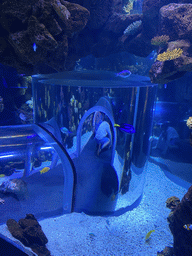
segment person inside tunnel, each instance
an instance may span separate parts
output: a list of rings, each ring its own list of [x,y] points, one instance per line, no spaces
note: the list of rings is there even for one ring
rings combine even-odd
[[[99,156],[102,151],[103,150],[111,147],[112,143],[112,136],[111,129],[109,124],[105,119],[105,115],[99,111],[96,111],[94,117],[94,131],[95,137],[97,144],[97,155]]]

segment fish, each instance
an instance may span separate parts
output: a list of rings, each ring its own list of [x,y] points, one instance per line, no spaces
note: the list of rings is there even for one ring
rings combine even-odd
[[[33,108],[33,99],[31,97],[31,100],[26,101],[26,103],[32,110]]]
[[[192,224],[186,224],[182,227],[184,228],[188,230],[188,231],[191,230],[192,230]]]
[[[131,74],[132,73],[128,70],[124,70],[116,74],[116,76],[119,76],[123,78],[128,78]]]
[[[20,113],[19,116],[22,121],[26,121],[27,119],[27,117],[22,113]]]
[[[40,172],[40,174],[42,174],[47,172],[51,169],[48,167],[44,167]]]
[[[123,132],[132,134],[136,132],[135,131],[134,127],[130,124],[124,123],[120,123],[122,124],[114,124],[114,127],[120,128],[118,129]]]
[[[151,60],[156,60],[157,56],[157,52],[158,51],[154,50],[146,57]]]
[[[73,133],[66,128],[67,127],[63,127],[60,129],[62,133],[67,134]]]
[[[97,236],[93,233],[89,233],[89,237],[92,238],[96,237]]]
[[[155,232],[155,230],[151,230],[146,234],[145,238],[146,242],[148,240],[153,232]]]
[[[167,84],[164,84],[164,88],[166,89],[167,88]]]
[[[0,174],[0,178],[6,177],[5,176],[5,174]]]
[[[36,53],[37,47],[36,43],[35,42],[33,45],[33,49]]]

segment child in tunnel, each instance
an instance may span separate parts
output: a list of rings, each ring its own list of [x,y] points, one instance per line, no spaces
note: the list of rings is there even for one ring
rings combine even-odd
[[[111,147],[112,143],[112,135],[109,123],[108,122],[104,120],[105,116],[104,113],[99,112],[101,111],[96,111],[94,117],[94,123],[93,125],[94,129],[95,137],[97,144],[97,155],[99,156],[102,150],[108,147],[109,148]]]

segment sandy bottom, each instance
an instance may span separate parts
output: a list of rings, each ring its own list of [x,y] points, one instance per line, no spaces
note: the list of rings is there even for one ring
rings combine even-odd
[[[106,256],[110,255],[117,256],[125,255],[130,256],[156,256],[158,251],[163,250],[165,246],[173,246],[173,238],[168,226],[167,217],[170,211],[169,209],[165,207],[165,202],[168,197],[175,196],[182,198],[187,190],[173,182],[165,176],[164,172],[156,165],[149,162],[143,198],[139,206],[133,210],[117,217],[111,217],[89,216],[82,213],[74,213],[61,216],[40,221],[40,224],[49,241],[47,247],[50,251],[52,256],[84,256],[101,255]],[[7,229],[5,224],[0,227],[0,233],[12,238]],[[151,234],[150,238],[146,243],[145,238],[148,231],[153,229],[155,229],[155,232]]]

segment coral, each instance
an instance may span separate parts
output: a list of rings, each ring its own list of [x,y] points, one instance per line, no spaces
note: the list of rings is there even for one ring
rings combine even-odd
[[[123,9],[127,14],[131,14],[130,13],[133,8],[133,4],[135,0],[130,0],[123,8]]]
[[[176,47],[174,50],[170,51],[169,49],[161,54],[160,53],[157,57],[157,60],[162,61],[172,60],[177,58],[180,57],[183,52],[184,51],[180,48],[177,49]]]
[[[142,23],[142,22],[143,21],[140,20],[136,21],[132,23],[125,29],[124,34],[125,35],[127,36],[136,34],[138,31]]]
[[[178,197],[174,196],[171,197],[166,200],[166,207],[172,210],[173,211],[180,202],[180,199]]]
[[[189,129],[192,129],[192,117],[190,117],[188,118],[186,123]]]
[[[170,40],[169,36],[165,35],[161,35],[163,36],[157,36],[152,38],[151,40],[151,44],[154,45],[158,46],[162,46],[166,45],[169,40]]]

